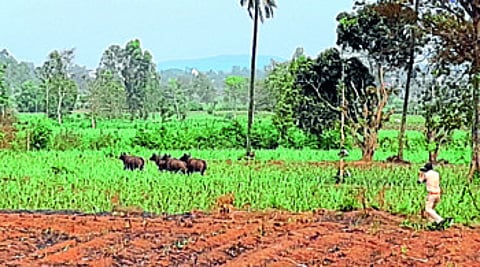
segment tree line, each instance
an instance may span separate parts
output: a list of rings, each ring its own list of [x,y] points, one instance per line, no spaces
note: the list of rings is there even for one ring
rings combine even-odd
[[[393,155],[388,160],[404,162],[403,153],[406,118],[413,105],[425,119],[425,136],[430,161],[436,162],[441,145],[447,143],[456,129],[472,128],[472,144],[473,150],[470,176],[477,172],[480,166],[480,96],[478,92],[480,61],[479,29],[480,25],[480,1],[444,0],[378,0],[374,1],[355,1],[352,11],[342,12],[337,16],[337,46],[324,50],[316,57],[309,57],[300,52],[287,62],[276,64],[266,79],[266,86],[275,91],[276,104],[274,121],[279,129],[282,138],[289,138],[288,130],[292,127],[297,127],[314,134],[320,135],[327,129],[344,129],[362,150],[363,160],[371,162],[377,145],[378,131],[394,111],[391,104],[393,99],[403,98],[401,107],[402,117],[400,122],[399,149],[397,155]]]
[[[296,127],[314,135],[320,135],[327,129],[341,129],[342,144],[346,131],[361,149],[364,161],[372,160],[377,144],[378,131],[394,111],[391,104],[395,97],[403,99],[398,151],[390,160],[403,161],[407,112],[414,106],[426,118],[425,133],[431,161],[436,161],[440,147],[450,138],[454,130],[464,127],[472,128],[472,151],[471,177],[480,170],[480,95],[478,91],[480,62],[479,32],[480,26],[480,0],[395,0],[355,1],[353,9],[337,16],[337,46],[323,51],[314,58],[296,52],[291,61],[273,64],[266,79],[262,81],[255,80],[255,61],[259,22],[272,17],[276,3],[272,0],[240,0],[240,4],[245,7],[253,21],[252,55],[250,79],[230,77],[224,81],[226,89],[223,100],[235,111],[238,103],[248,104],[247,154],[251,151],[250,136],[256,102],[262,102],[255,92],[263,92],[263,98],[275,112],[274,122],[283,138],[290,138],[289,129]],[[193,97],[201,104],[208,104],[213,112],[216,104],[215,91],[207,79],[198,72],[195,76],[196,85],[187,86],[183,79],[170,79],[162,84],[150,52],[141,48],[139,40],[132,40],[124,46],[112,45],[104,52],[93,79],[82,83],[78,82],[86,74],[72,73],[73,50],[53,51],[43,65],[34,70],[38,84],[21,83],[27,92],[18,99],[42,95],[44,101],[24,101],[30,106],[43,111],[50,117],[55,117],[61,124],[63,115],[73,110],[78,103],[83,103],[90,113],[93,127],[97,116],[113,118],[127,111],[131,118],[146,118],[154,112],[165,119],[172,117],[183,119],[188,108],[187,98]],[[3,93],[0,102],[2,109],[11,104],[11,98]],[[89,89],[84,101],[79,101],[78,91],[81,86]],[[5,82],[0,89],[5,91]],[[247,83],[249,90],[245,95]]]
[[[125,113],[132,119],[145,119],[156,115],[164,121],[172,119],[185,119],[188,111],[205,110],[212,114],[217,110],[231,110],[234,118],[237,110],[246,110],[248,77],[248,71],[235,65],[230,73],[208,71],[204,73],[193,69],[181,71],[158,71],[152,55],[149,51],[142,48],[139,40],[135,39],[128,42],[125,46],[111,45],[103,52],[98,67],[93,71],[74,63],[75,49],[53,50],[42,65],[36,67],[32,64],[17,61],[4,50],[0,53],[0,64],[2,68],[0,79],[2,83],[0,104],[2,109],[13,108],[20,112],[42,112],[61,123],[64,116],[75,111],[84,111],[92,118],[92,126],[95,127],[97,118],[113,119],[125,117]],[[272,110],[273,103],[262,85],[262,81],[257,81],[257,89],[259,93],[255,100],[259,103],[259,110]]]

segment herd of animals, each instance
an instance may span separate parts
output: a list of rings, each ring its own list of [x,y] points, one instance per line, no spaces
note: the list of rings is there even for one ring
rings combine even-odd
[[[158,167],[159,171],[163,171],[178,172],[189,175],[195,172],[199,172],[203,176],[207,168],[207,164],[205,160],[193,158],[189,154],[185,153],[182,157],[178,159],[174,158],[169,154],[165,154],[162,156],[153,153],[149,160],[153,161]],[[137,156],[129,155],[124,152],[122,152],[119,158],[124,164],[124,170],[132,170],[132,171],[136,169],[143,170],[145,165],[145,160],[141,157]]]

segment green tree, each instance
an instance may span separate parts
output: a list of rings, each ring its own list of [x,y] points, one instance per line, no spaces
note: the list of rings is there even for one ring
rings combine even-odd
[[[343,110],[348,128],[355,142],[362,150],[362,158],[366,161],[372,160],[377,144],[378,131],[393,112],[385,110],[389,96],[393,93],[392,89],[381,86],[376,86],[375,81],[369,70],[358,58],[354,57],[344,59],[340,57],[340,52],[336,49],[326,49],[315,60],[302,56],[288,64],[284,63],[277,65],[267,78],[266,85],[277,90],[274,122],[279,128],[281,137],[288,137],[288,129],[293,125],[311,134],[319,136],[327,129],[333,129],[338,127],[338,121]],[[345,85],[346,108],[342,109],[342,103],[341,84]],[[381,81],[383,81],[383,73],[379,75]]]
[[[236,76],[229,76],[225,78],[225,95],[232,106],[234,113],[234,118],[236,118],[237,112],[237,106],[238,100],[242,99],[242,96],[244,96],[247,81],[244,77]]]
[[[256,69],[255,65],[257,48],[258,24],[259,20],[263,23],[265,18],[269,18],[273,17],[273,11],[275,7],[276,9],[276,4],[274,0],[240,0],[240,5],[246,7],[248,12],[250,16],[253,20],[253,33],[252,48],[251,57],[250,80],[249,98],[248,113],[247,132],[246,145],[246,149],[247,155],[251,155],[251,130],[253,122],[254,110],[254,95],[255,75]]]
[[[128,41],[124,48],[116,45],[109,46],[103,54],[100,63],[99,69],[108,70],[123,83],[126,91],[126,101],[127,107],[132,119],[137,118],[142,118],[146,119],[150,111],[146,108],[147,98],[147,88],[153,82],[149,79],[155,79],[155,66],[152,54],[148,51],[142,49],[139,39]]]
[[[169,121],[172,117],[177,116],[178,118],[178,115],[175,108],[176,106],[174,102],[177,99],[174,97],[174,93],[173,84],[161,84],[160,87],[160,91],[158,95],[155,96],[159,97],[157,99],[158,103],[157,107],[157,111],[159,115],[162,122],[164,122]],[[172,79],[168,80],[171,81]]]
[[[16,98],[17,109],[21,112],[40,112],[45,110],[44,102],[45,96],[42,91],[40,87],[36,82],[32,81],[25,81],[20,87],[15,98]]]
[[[20,88],[23,83],[27,81],[37,81],[37,78],[35,74],[35,69],[33,63],[19,62],[11,55],[6,51],[8,50],[4,49],[0,53],[0,65],[2,64],[6,66],[5,75],[5,82],[7,87],[11,89],[10,94],[16,93],[15,90]]]
[[[420,93],[420,105],[422,113],[425,119],[425,135],[430,162],[434,163],[438,163],[438,154],[441,146],[451,140],[454,130],[460,129],[465,126],[470,126],[473,109],[471,98],[471,89],[469,85],[469,77],[461,69],[451,66],[446,69],[446,66],[433,65],[433,75],[428,78],[425,72],[421,73],[418,78],[418,82],[423,89]]]
[[[48,117],[57,117],[58,121],[61,125],[62,121],[63,115],[70,113],[74,108],[78,93],[78,86],[71,78],[70,68],[74,57],[74,49],[60,51],[55,50],[48,55],[48,58],[39,69],[39,75],[42,82],[41,86],[45,92],[46,106],[46,113]]]
[[[150,72],[150,75],[147,82],[146,90],[145,107],[144,106],[145,110],[146,113],[155,112],[159,112],[161,111],[161,107],[164,103],[164,97],[161,86],[160,82],[161,78],[159,73],[157,72]]]
[[[265,79],[261,79],[263,80],[257,80],[256,83],[255,87],[257,92],[256,93],[255,101],[256,103],[256,109],[260,111],[274,111],[275,103],[275,96],[273,92],[268,89],[265,83]]]
[[[401,69],[407,69],[407,80],[405,86],[402,116],[399,139],[399,148],[397,156],[401,161],[403,158],[403,142],[406,126],[406,118],[408,107],[408,102],[416,48],[420,48],[423,44],[415,30],[417,26],[417,13],[419,1],[415,1],[415,5],[410,4],[413,1],[393,0],[379,0],[374,3],[367,4],[363,1],[356,1],[354,8],[355,13],[342,13],[336,18],[339,22],[337,30],[338,35],[337,44],[357,52],[365,52],[373,62],[378,76],[381,68],[386,72],[393,70],[399,71]]]
[[[426,8],[425,14],[422,17],[422,25],[425,32],[432,35],[431,44],[435,49],[435,56],[433,60],[441,64],[448,65],[453,64],[466,65],[467,72],[470,76],[470,80],[473,87],[472,101],[474,108],[474,115],[472,127],[472,158],[470,166],[469,179],[480,172],[480,94],[479,90],[480,76],[480,45],[478,41],[480,38],[480,0],[459,0],[455,1],[439,0],[424,0]]]
[[[268,91],[272,92],[274,96],[276,104],[274,110],[273,122],[280,134],[280,144],[284,140],[288,139],[288,130],[291,128],[296,127],[297,117],[297,110],[300,106],[301,96],[300,90],[295,86],[296,74],[299,69],[307,65],[310,60],[304,56],[299,56],[301,57],[291,60],[293,61],[275,64],[265,80],[265,85]]]
[[[173,107],[174,113],[178,120],[185,120],[188,109],[187,111],[187,101],[185,93],[186,89],[186,85],[182,82],[177,79],[169,79],[167,89],[165,96],[167,100]]]
[[[10,104],[10,97],[9,90],[5,81],[5,74],[6,66],[2,64],[0,64],[0,104],[2,115],[2,119],[4,119],[6,114],[6,110]]]
[[[89,85],[88,100],[92,121],[92,127],[95,128],[97,116],[112,119],[121,117],[126,106],[125,99],[125,89],[122,83],[117,79],[114,76],[109,70],[105,70],[99,69],[94,80]]]
[[[388,92],[383,86],[379,88],[375,87],[374,79],[367,67],[357,58],[341,59],[338,49],[328,49],[323,52],[313,61],[306,61],[298,70],[296,75],[295,86],[300,89],[302,97],[297,109],[298,117],[297,126],[319,136],[325,128],[332,128],[336,127],[342,111],[341,107],[342,95],[339,91],[341,82],[345,82],[345,96],[347,100],[347,106],[343,109],[348,127],[355,142],[362,150],[362,160],[371,162],[377,143],[377,135],[382,123],[385,118],[382,112],[388,98]],[[384,76],[379,74],[381,81]]]
[[[212,81],[208,76],[201,72],[200,72],[195,76],[192,81],[192,86],[193,92],[195,96],[195,101],[198,101],[198,103],[208,106],[210,105],[210,106],[214,104],[216,96],[216,93],[214,85]]]
[[[127,96],[127,107],[133,118],[138,117],[146,118],[149,114],[145,113],[144,104],[145,106],[146,89],[152,69],[152,55],[147,51],[142,51],[139,40],[132,40],[126,44],[125,50],[126,54],[126,59],[125,66],[122,71],[122,77],[123,75]]]

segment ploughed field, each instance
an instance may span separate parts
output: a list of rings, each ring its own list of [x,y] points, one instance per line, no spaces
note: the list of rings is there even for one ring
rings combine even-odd
[[[465,178],[468,165],[456,165],[436,166],[442,175],[442,200],[437,209],[441,215],[455,218],[456,224],[445,231],[427,231],[421,215],[425,196],[425,185],[417,185],[416,180],[421,161],[408,165],[350,162],[348,168],[352,175],[341,184],[335,184],[336,162],[314,161],[313,157],[324,161],[337,151],[312,151],[278,150],[274,151],[257,151],[258,161],[235,160],[239,152],[190,151],[192,156],[207,159],[208,167],[205,177],[197,173],[190,176],[159,171],[153,162],[147,161],[144,171],[124,171],[118,154],[109,154],[102,151],[72,151],[2,152],[0,164],[0,209],[4,210],[0,215],[0,262],[3,266],[196,266],[338,266],[446,266],[450,263],[462,266],[474,266],[480,262],[480,230],[476,226],[480,220],[480,189],[478,179],[469,185]],[[134,154],[148,159],[154,151],[138,149]],[[184,152],[163,150],[178,158]],[[74,210],[97,215],[74,213],[65,210]],[[294,159],[277,160],[286,154]],[[33,210],[56,210],[53,212],[33,212]]]
[[[65,212],[53,213],[1,213],[0,218],[0,261],[3,266],[477,266],[480,261],[480,228],[454,226],[444,231],[418,231],[400,226],[405,218],[371,210],[348,212],[319,211],[315,212],[293,213],[277,211],[259,212],[250,212],[222,209],[223,212],[204,213],[196,212],[181,215],[153,217],[147,214],[126,216],[70,214]]]

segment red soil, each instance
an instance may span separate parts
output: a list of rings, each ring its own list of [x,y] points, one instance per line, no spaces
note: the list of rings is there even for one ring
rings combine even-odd
[[[48,215],[36,213],[0,213],[0,260],[3,266],[185,266],[369,266],[450,266],[480,266],[480,229],[453,226],[445,231],[417,231],[399,227],[402,218],[376,211],[359,211],[347,213],[321,212],[296,214],[278,211],[258,212],[232,211],[223,209],[223,213],[196,213],[174,216],[144,217],[140,216]],[[228,204],[232,199],[228,199],[222,204]]]

